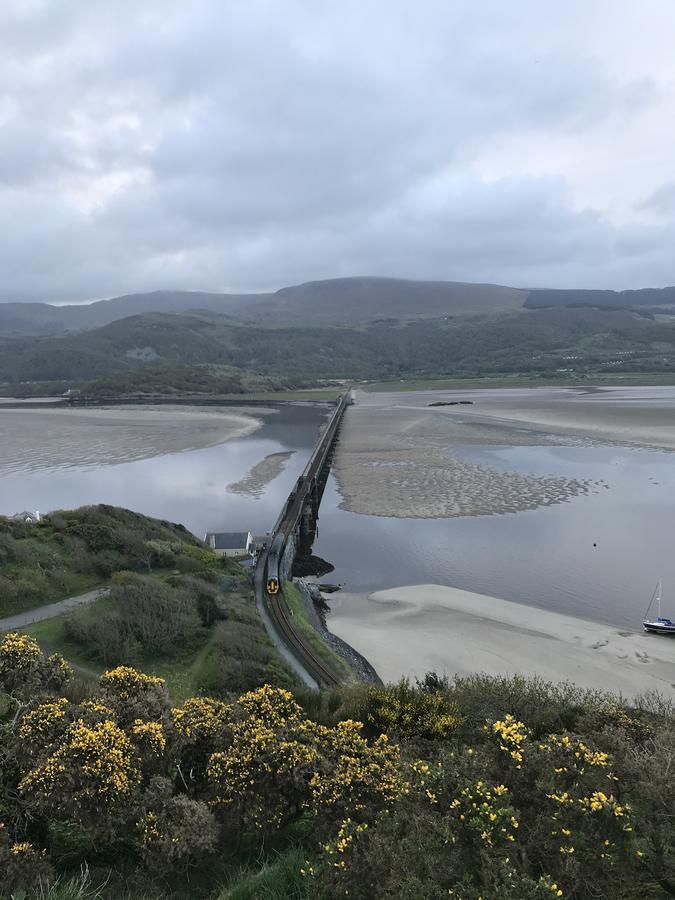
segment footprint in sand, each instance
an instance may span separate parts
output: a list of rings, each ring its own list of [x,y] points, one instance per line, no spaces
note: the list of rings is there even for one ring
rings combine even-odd
[[[636,656],[640,662],[647,663],[649,662],[649,657],[646,651],[640,652],[642,651],[635,651]]]
[[[591,649],[597,650],[605,646],[609,643],[607,639],[603,640],[600,640],[591,645]]]
[[[630,637],[634,636],[634,632],[624,632],[620,631],[616,633],[622,637]]]

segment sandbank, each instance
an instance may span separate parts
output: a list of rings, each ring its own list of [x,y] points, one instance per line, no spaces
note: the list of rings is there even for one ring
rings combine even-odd
[[[422,677],[428,670],[451,676],[482,672],[494,675],[539,675],[550,681],[572,681],[582,687],[609,690],[629,698],[653,689],[675,700],[675,638],[619,630],[615,627],[446,586],[425,584],[380,591],[368,595],[343,593],[330,596],[329,629],[365,656],[384,681],[395,681],[402,677]]]
[[[262,420],[250,414],[223,409],[174,406],[142,407],[0,409],[0,474],[42,469],[116,464],[156,456],[208,447],[250,434],[262,426]]]
[[[262,496],[268,484],[280,475],[288,461],[295,451],[283,451],[270,454],[253,466],[244,478],[227,486],[228,492],[258,498]]]

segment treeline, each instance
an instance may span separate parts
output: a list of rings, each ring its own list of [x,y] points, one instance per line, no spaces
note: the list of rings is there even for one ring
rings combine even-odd
[[[172,708],[163,680],[124,666],[106,672],[89,692],[73,682],[68,666],[24,635],[9,634],[0,643],[2,825],[0,851],[5,896],[49,896],[49,884],[60,883],[50,896],[231,898],[331,898],[346,896],[367,900],[434,900],[453,896],[465,900],[527,900],[664,897],[675,895],[675,800],[672,789],[675,724],[672,703],[648,696],[630,706],[609,695],[519,678],[470,677],[449,682],[432,674],[416,685],[356,686],[322,694],[264,686],[223,701],[198,696]]]

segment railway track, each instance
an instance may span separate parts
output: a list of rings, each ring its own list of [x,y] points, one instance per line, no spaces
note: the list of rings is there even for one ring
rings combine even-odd
[[[309,672],[319,683],[329,687],[335,687],[340,685],[341,681],[303,640],[296,630],[291,620],[282,591],[274,597],[267,595],[269,611],[283,637],[287,642],[295,654]]]
[[[263,601],[279,635],[300,664],[319,684],[331,687],[341,684],[341,679],[336,676],[317,654],[311,646],[307,645],[293,624],[283,593],[279,571],[277,557],[271,577],[278,579],[279,592],[271,595],[266,588],[268,581],[268,552],[264,557],[257,560],[261,578],[256,578],[256,585],[260,585]],[[294,489],[281,512],[271,532],[270,552],[274,553],[276,539],[283,534],[283,543],[292,535],[297,526],[305,502],[308,489],[319,475],[324,465],[329,464],[330,453],[346,404],[346,398],[342,397]]]

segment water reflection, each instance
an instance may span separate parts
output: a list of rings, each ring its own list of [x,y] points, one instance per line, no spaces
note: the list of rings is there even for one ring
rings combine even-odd
[[[0,475],[0,512],[8,514],[24,508],[46,510],[101,503],[124,506],[148,515],[180,522],[199,537],[209,530],[250,530],[254,533],[264,533],[271,527],[294,482],[304,467],[326,412],[326,407],[289,407],[265,413],[264,425],[251,436],[198,450],[170,454],[114,465],[65,469],[49,469]],[[293,451],[282,472],[270,482],[261,496],[237,495],[227,491],[227,486],[244,478],[256,464],[270,454]]]

